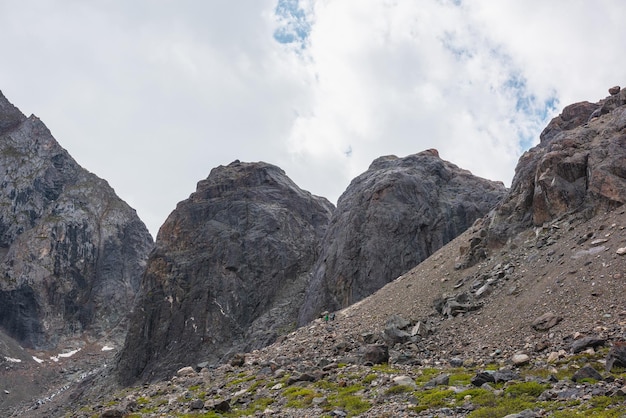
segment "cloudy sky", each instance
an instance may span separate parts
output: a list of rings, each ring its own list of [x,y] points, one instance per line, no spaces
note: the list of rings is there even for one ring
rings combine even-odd
[[[437,147],[441,157],[482,177],[510,184],[519,155],[538,142],[539,131],[567,104],[583,100],[596,101],[606,96],[608,87],[625,82],[626,56],[621,49],[626,38],[626,3],[622,0],[211,0],[0,0],[0,37],[3,41],[0,69],[0,91],[26,115],[37,114],[64,148],[85,168],[108,180],[122,198],[135,208],[154,235],[178,202],[188,197],[213,168],[236,160],[269,162],[280,166],[300,187],[335,202],[352,178],[366,170],[372,160],[384,154],[402,156]]]

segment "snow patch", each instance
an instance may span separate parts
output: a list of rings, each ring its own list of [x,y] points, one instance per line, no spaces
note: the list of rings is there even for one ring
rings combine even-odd
[[[58,357],[68,358],[72,356],[81,350],[79,349],[81,348],[64,353],[62,353],[58,354]]]
[[[17,363],[21,363],[23,361],[20,359],[14,358],[6,356],[4,356],[5,360],[9,362]]]
[[[80,347],[79,349],[73,350],[65,353],[61,353],[56,356],[51,356],[50,358],[52,361],[57,362],[59,361],[59,358],[68,358],[80,351]]]
[[[35,356],[32,356],[33,360],[40,364],[44,362],[45,361]]]
[[[107,345],[106,345],[102,347],[101,351],[110,351],[114,349],[115,348]]]

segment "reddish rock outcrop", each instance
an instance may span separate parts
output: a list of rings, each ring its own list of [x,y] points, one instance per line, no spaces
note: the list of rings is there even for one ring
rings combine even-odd
[[[465,255],[460,267],[471,265],[483,256],[489,247],[502,245],[519,231],[534,226],[539,226],[571,213],[578,212],[588,218],[626,203],[626,90],[620,90],[595,104],[584,102],[565,107],[562,113],[553,119],[541,134],[541,142],[523,154],[518,163],[511,188],[494,213],[485,219],[480,232]]]

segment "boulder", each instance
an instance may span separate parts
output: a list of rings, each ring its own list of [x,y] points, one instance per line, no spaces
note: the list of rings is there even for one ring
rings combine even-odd
[[[414,388],[418,387],[417,386],[415,382],[411,377],[404,375],[399,375],[401,376],[397,376],[392,379],[394,384],[396,385],[403,386],[409,386]]]
[[[381,344],[375,344],[366,346],[363,355],[363,361],[366,363],[377,364],[388,363],[389,359],[389,355],[388,346]]]
[[[572,377],[572,381],[577,382],[583,379],[587,379],[602,380],[602,376],[597,370],[590,366],[586,365],[576,371]]]
[[[521,366],[526,364],[530,362],[530,358],[527,354],[521,353],[517,353],[519,354],[514,354],[511,358],[511,362],[516,366]]]
[[[601,338],[592,336],[586,337],[580,339],[573,342],[571,346],[571,353],[578,353],[588,348],[594,348],[602,346],[606,343],[606,339]]]
[[[440,158],[436,150],[429,150],[402,158],[387,156],[376,159],[365,172],[354,179],[340,198],[322,245],[323,249],[311,271],[311,279],[299,318],[300,325],[316,318],[324,310],[334,311],[363,299],[409,270],[464,231],[495,206],[506,190],[503,184],[482,179]]]
[[[471,379],[471,383],[475,386],[478,387],[482,387],[484,384],[489,383],[495,383],[495,380],[493,372],[485,371],[481,372],[479,372]]]
[[[536,318],[532,323],[532,328],[538,331],[546,331],[555,326],[563,319],[552,312],[546,312],[546,313]]]
[[[626,367],[626,342],[622,341],[617,341],[619,342],[615,342],[608,352],[605,363],[607,372],[610,372],[614,366]]]

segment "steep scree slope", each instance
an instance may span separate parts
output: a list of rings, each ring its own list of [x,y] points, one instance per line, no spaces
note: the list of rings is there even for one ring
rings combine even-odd
[[[52,348],[64,337],[76,336],[87,330],[95,337],[105,334],[121,341],[125,330],[125,321],[130,310],[147,256],[153,245],[152,237],[134,210],[119,198],[105,181],[86,171],[58,144],[44,124],[35,116],[26,117],[0,93],[0,253],[0,327],[24,346],[32,348]]]
[[[162,378],[196,358],[215,363],[231,351],[268,345],[278,334],[294,328],[298,309],[301,304],[308,273],[319,251],[319,245],[334,208],[327,200],[301,190],[277,167],[264,163],[235,163],[213,169],[207,179],[198,183],[197,190],[187,200],[180,202],[159,231],[155,252],[151,255],[142,282],[139,300],[118,365],[120,382],[129,383],[139,378],[146,380]]]
[[[389,156],[376,159],[366,172],[354,179],[341,197],[322,245],[323,252],[315,264],[303,307],[298,321],[303,324],[315,318],[324,309],[335,310],[361,300],[419,263],[464,231],[496,205],[506,191],[504,184],[479,178],[447,161],[440,159],[435,149],[404,157]]]

